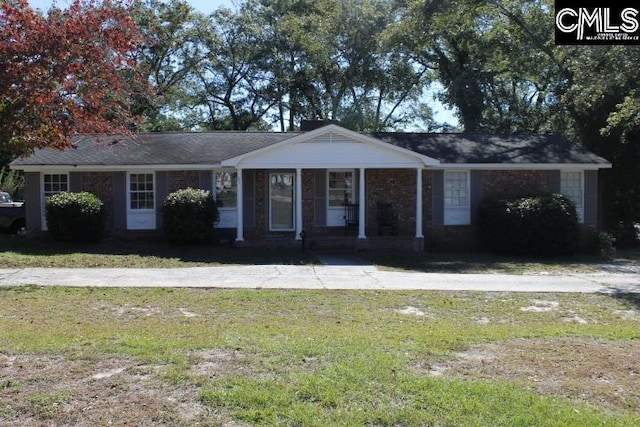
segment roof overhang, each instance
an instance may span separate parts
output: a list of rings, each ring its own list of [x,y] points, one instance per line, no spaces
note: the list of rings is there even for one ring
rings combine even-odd
[[[335,125],[329,125],[296,136],[267,147],[245,154],[222,161],[222,166],[234,167],[240,169],[288,169],[299,168],[310,169],[333,168],[420,168],[437,166],[441,163],[436,159],[402,148],[392,145],[369,136],[360,134]]]
[[[436,169],[449,170],[453,169],[478,170],[590,170],[607,169],[612,167],[612,163],[441,163]]]

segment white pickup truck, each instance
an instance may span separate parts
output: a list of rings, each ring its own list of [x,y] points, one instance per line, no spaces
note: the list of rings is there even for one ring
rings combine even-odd
[[[25,209],[24,202],[20,201],[14,202],[8,193],[0,191],[0,229],[7,231],[12,234],[18,233],[24,229],[25,225]]]

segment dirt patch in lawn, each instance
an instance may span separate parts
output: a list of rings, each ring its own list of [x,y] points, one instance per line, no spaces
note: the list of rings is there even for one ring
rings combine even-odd
[[[228,426],[235,425],[222,415],[202,405],[199,399],[198,378],[221,376],[243,369],[243,357],[236,352],[216,349],[210,351],[202,350],[188,355],[190,365],[184,370],[176,370],[175,366],[143,364],[133,359],[114,357],[97,360],[80,360],[38,355],[12,355],[0,354],[0,425],[17,427],[61,425],[87,426],[108,425],[153,426],[159,425],[184,426],[209,425],[214,419],[217,425]]]
[[[581,400],[593,405],[619,411],[640,411],[640,341],[629,341],[577,338],[557,338],[555,339],[515,339],[499,343],[493,343],[473,346],[466,351],[457,354],[455,359],[417,369],[426,371],[429,375],[437,376],[487,380],[501,380],[522,385],[539,393]]]

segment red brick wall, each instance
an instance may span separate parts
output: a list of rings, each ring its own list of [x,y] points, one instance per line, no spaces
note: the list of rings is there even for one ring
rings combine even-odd
[[[111,172],[82,172],[80,175],[82,192],[83,191],[89,192],[96,195],[104,204],[105,208],[107,229],[111,228],[113,216],[113,181]]]
[[[314,191],[315,183],[313,170],[302,170],[302,196],[303,218],[303,229],[308,233],[312,233],[314,230],[315,217],[314,219]]]
[[[393,204],[394,213],[398,214],[399,230],[399,234],[415,234],[415,221],[416,205],[415,201],[416,191],[416,171],[412,169],[371,169],[366,171],[367,216],[367,234],[377,234],[377,202],[385,202]]]
[[[200,188],[200,184],[199,171],[170,171],[167,173],[168,189],[168,193],[171,193],[181,189],[192,188],[196,189]]]
[[[525,196],[544,193],[549,191],[550,171],[519,170],[487,170],[483,172],[484,197],[514,197]]]

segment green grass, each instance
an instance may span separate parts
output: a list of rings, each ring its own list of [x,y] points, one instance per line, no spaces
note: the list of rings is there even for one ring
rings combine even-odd
[[[203,266],[212,266],[228,264],[284,264],[295,265],[316,263],[316,259],[311,253],[297,249],[280,249],[276,251],[253,248],[239,248],[227,245],[205,245],[179,246],[171,245],[162,239],[140,240],[106,240],[93,244],[75,244],[45,240],[33,240],[18,236],[0,235],[0,265],[7,268],[48,267],[75,268],[109,267],[152,268],[173,268]]]
[[[170,418],[175,425],[218,425],[231,420],[238,425],[327,426],[428,426],[562,426],[639,425],[640,398],[627,402],[631,408],[611,406],[565,393],[544,393],[507,375],[492,377],[450,375],[439,377],[428,375],[427,369],[479,344],[548,339],[633,343],[640,338],[638,300],[601,295],[415,292],[164,289],[88,289],[19,287],[0,289],[0,356],[60,357],[84,367],[107,360],[123,360],[159,382],[154,386],[145,385],[145,392],[155,387],[159,395],[180,391],[181,397],[205,408],[197,419]],[[74,401],[84,395],[82,382],[67,390],[53,384],[50,392],[30,392],[34,379],[10,377],[20,372],[7,371],[0,390],[0,420],[30,415],[40,422],[69,420],[59,413],[64,405],[74,409]],[[558,307],[545,313],[521,310],[539,300],[552,300]],[[410,306],[420,310],[421,315],[402,314],[399,310]],[[127,391],[122,382],[113,382],[110,393]],[[579,316],[585,323],[567,322],[570,316]]]

